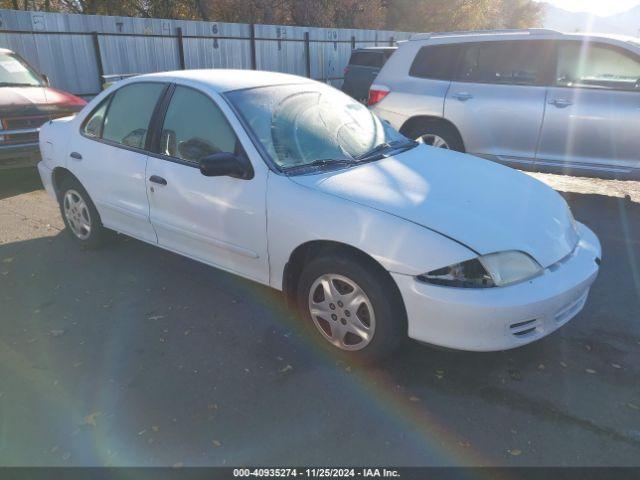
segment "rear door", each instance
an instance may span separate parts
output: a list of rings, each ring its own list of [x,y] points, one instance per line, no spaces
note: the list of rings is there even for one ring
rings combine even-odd
[[[155,82],[140,82],[123,86],[105,99],[88,115],[81,126],[80,135],[73,135],[69,144],[69,167],[89,193],[100,214],[102,222],[105,226],[149,242],[156,243],[156,236],[149,219],[149,204],[146,191],[145,178],[149,126],[156,106],[166,89],[167,84]]]
[[[467,152],[482,155],[509,163],[533,163],[543,118],[550,62],[553,57],[553,46],[551,42],[540,40],[515,40],[511,41],[491,41],[462,44],[454,77],[446,97],[444,116],[454,124],[460,132]]]
[[[633,168],[640,168],[640,136],[637,129],[640,124],[640,56],[618,46],[594,42],[563,41],[558,43],[557,67],[554,77],[554,85],[550,88],[537,159],[537,164],[558,166],[579,172],[582,168],[594,171],[625,172]]]

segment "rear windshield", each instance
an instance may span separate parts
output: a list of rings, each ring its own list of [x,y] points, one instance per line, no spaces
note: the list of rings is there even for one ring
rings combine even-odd
[[[383,52],[353,52],[350,59],[349,64],[350,65],[381,68],[385,62],[385,56]]]

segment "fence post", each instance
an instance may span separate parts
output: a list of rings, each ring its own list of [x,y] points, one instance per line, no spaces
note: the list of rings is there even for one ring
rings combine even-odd
[[[251,66],[252,70],[256,70],[257,68],[256,46],[255,29],[255,24],[251,22],[250,27],[250,44],[251,62]]]
[[[177,35],[178,49],[180,69],[185,70],[186,68],[184,52],[183,36],[183,32],[182,27],[177,27]]]
[[[356,47],[356,41],[355,36],[351,36],[351,47],[353,51]]]
[[[92,37],[95,57],[98,75],[99,87],[101,91],[103,87],[104,76],[104,72],[99,41],[99,35],[97,31],[94,31],[91,33]]]
[[[306,65],[306,76],[311,79],[311,66],[310,49],[310,45],[309,32],[304,32],[304,45]]]
[[[395,40],[393,36],[391,36],[389,40],[389,44],[390,46],[394,46],[395,42]]]

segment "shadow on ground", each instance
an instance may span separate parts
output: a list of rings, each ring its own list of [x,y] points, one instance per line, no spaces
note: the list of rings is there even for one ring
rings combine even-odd
[[[65,233],[0,246],[0,465],[13,465],[371,465],[640,465],[640,366],[640,286],[638,250],[640,204],[603,196],[567,194],[576,217],[595,230],[603,242],[604,258],[601,275],[582,314],[552,336],[516,351],[481,354],[447,351],[407,342],[397,356],[376,367],[355,368],[334,360],[304,334],[297,319],[286,310],[278,292],[125,237],[101,251],[79,251]]]

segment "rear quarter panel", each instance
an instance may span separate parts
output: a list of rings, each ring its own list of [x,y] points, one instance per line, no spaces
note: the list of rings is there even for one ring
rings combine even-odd
[[[424,44],[423,42],[410,41],[402,44],[385,65],[377,76],[375,83],[389,87],[391,92],[386,98],[371,109],[382,118],[390,122],[396,129],[400,129],[406,120],[415,116],[427,116],[442,117],[444,112],[444,102],[451,82],[413,77],[408,74],[417,53]]]

